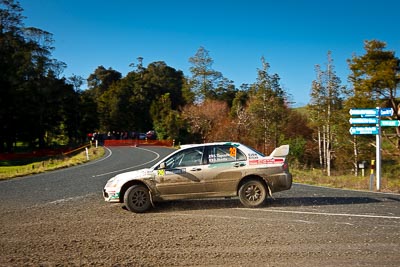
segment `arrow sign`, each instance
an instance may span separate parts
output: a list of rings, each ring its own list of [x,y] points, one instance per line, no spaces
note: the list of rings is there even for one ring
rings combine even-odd
[[[393,114],[394,113],[392,108],[381,108],[380,111],[380,116],[392,116]]]
[[[359,135],[370,134],[375,135],[379,134],[379,128],[377,127],[351,127],[349,131],[351,135]]]
[[[400,121],[398,120],[381,120],[380,123],[381,121],[381,126],[386,127],[390,127],[390,126],[394,127],[392,126],[396,127],[400,126]]]
[[[378,123],[378,119],[376,118],[350,118],[349,122],[351,123],[349,124],[376,124]]]
[[[380,109],[372,108],[365,109],[359,108],[353,108],[355,109],[350,109],[349,113],[353,116],[356,115],[367,116],[369,117],[378,116],[379,110]]]

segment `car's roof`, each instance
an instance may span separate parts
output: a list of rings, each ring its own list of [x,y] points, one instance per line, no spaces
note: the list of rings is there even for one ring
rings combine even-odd
[[[185,144],[180,146],[181,149],[192,147],[208,146],[213,145],[230,145],[239,146],[243,146],[243,145],[237,142],[231,142],[228,141],[224,142],[213,142],[209,143],[193,144]]]

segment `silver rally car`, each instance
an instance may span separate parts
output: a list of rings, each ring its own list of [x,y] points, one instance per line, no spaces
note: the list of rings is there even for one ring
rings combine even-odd
[[[232,142],[219,142],[214,143],[182,145],[180,149],[172,153],[150,168],[119,174],[109,180],[103,190],[104,201],[124,203],[127,209],[133,212],[140,213],[147,211],[158,201],[164,201],[193,198],[238,197],[241,203],[246,207],[258,207],[264,204],[268,195],[272,197],[271,193],[290,189],[292,184],[292,178],[286,158],[289,152],[289,145],[283,145],[277,148],[268,156],[240,143]]]

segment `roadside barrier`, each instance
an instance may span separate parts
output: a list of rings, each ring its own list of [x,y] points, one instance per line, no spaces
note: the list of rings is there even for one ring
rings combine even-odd
[[[0,153],[0,160],[20,160],[25,159],[45,157],[58,156],[58,155],[65,156],[78,152],[82,150],[90,147],[95,144],[90,143],[76,148],[50,149],[42,149],[24,153]],[[170,147],[174,145],[174,140],[135,140],[130,139],[130,140],[104,140],[104,146],[165,146]]]
[[[35,150],[31,152],[15,153],[1,153],[0,156],[0,160],[20,160],[34,158],[48,157],[57,156],[66,156],[73,153],[77,152],[90,146],[92,145],[88,144],[77,148],[69,148],[49,149],[50,148],[45,149],[41,149]]]
[[[91,146],[91,144],[87,144],[87,145],[82,146],[72,150],[68,151],[64,153],[62,153],[63,156],[67,156],[68,155],[79,151]]]
[[[128,139],[126,140],[105,140],[104,142],[104,146],[173,146],[175,141],[171,140],[138,140]]]

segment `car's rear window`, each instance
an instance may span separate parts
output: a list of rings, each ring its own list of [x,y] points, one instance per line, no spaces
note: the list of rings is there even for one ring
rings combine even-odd
[[[233,146],[223,145],[219,145],[217,146],[213,146],[209,147],[208,154],[208,159],[210,164],[215,163],[228,162],[246,160],[246,157],[237,147]]]

